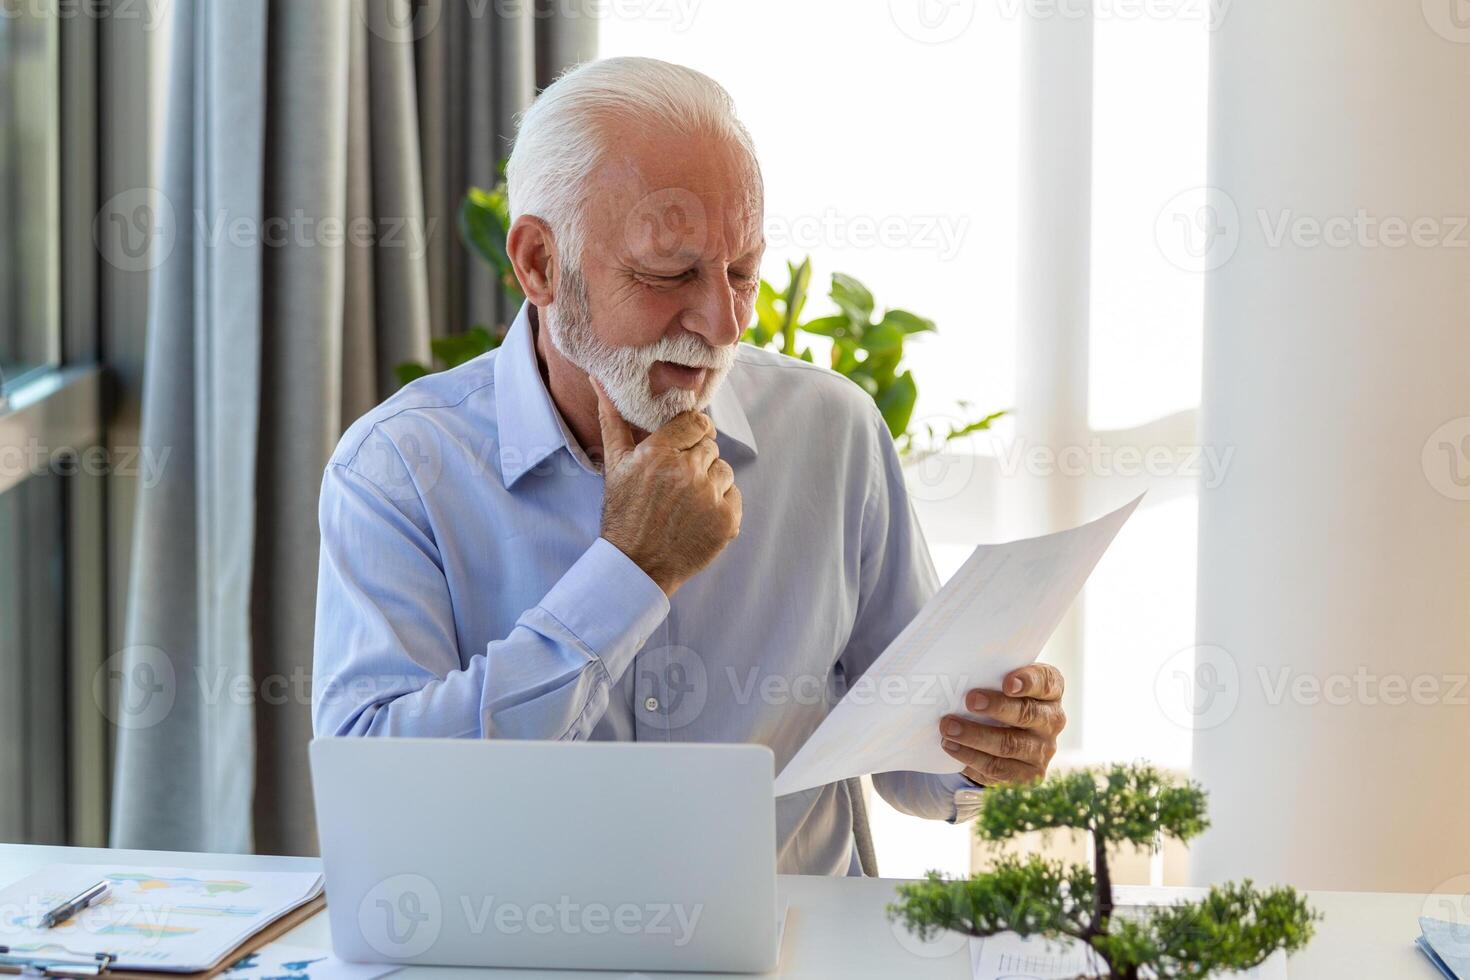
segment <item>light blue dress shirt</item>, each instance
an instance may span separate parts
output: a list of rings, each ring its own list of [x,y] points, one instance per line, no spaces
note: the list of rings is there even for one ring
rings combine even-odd
[[[318,735],[460,737],[760,743],[772,748],[778,772],[857,678],[932,595],[937,579],[909,503],[893,443],[870,397],[834,372],[742,344],[730,374],[709,407],[722,457],[731,464],[744,501],[742,532],[717,558],[669,599],[639,567],[599,535],[604,483],[555,409],[537,364],[532,317],[524,307],[500,348],[459,367],[412,382],[357,422],[344,435],[326,468],[320,500],[321,546],[314,668],[313,724]],[[778,866],[783,873],[856,873],[849,796],[841,783],[776,799]],[[885,773],[873,778],[879,794],[901,811],[934,819],[956,819],[955,790],[972,785],[957,774]]]

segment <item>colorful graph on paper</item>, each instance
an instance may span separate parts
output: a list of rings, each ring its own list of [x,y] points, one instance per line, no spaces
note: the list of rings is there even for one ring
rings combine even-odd
[[[273,872],[214,874],[187,869],[57,865],[44,869],[0,891],[0,945],[11,947],[10,958],[88,959],[101,952],[116,956],[116,967],[189,972],[213,967],[253,933],[321,892],[321,876],[315,873]],[[40,917],[47,911],[101,879],[112,887],[104,899],[51,930],[39,929]]]

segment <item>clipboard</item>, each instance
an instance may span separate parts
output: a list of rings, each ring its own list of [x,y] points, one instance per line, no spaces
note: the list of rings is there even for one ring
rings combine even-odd
[[[258,950],[283,936],[321,911],[326,905],[325,894],[319,894],[285,913],[248,937],[207,970],[192,972],[113,970],[108,954],[99,954],[92,959],[62,960],[39,960],[29,963],[0,963],[0,973],[9,975],[26,974],[71,980],[89,980],[93,978],[108,978],[112,980],[209,980],[223,972],[243,957]]]

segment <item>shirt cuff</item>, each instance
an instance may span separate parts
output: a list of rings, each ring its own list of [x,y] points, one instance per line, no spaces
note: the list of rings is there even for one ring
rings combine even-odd
[[[957,824],[967,822],[977,816],[983,804],[983,788],[960,773],[946,774],[943,778],[952,788],[955,812],[948,822]]]
[[[599,536],[543,598],[538,608],[566,631],[588,656],[601,660],[613,683],[617,682],[633,658],[670,611],[670,601],[663,591],[642,569],[614,545]]]

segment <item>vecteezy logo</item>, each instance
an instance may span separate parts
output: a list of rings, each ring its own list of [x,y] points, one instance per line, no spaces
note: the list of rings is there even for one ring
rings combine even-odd
[[[636,662],[636,695],[635,706],[640,722],[657,729],[671,731],[683,728],[698,718],[707,703],[709,688],[707,671],[702,658],[697,652],[685,646],[670,645],[639,653]]]
[[[419,40],[428,35],[438,23],[442,3],[435,0],[368,0],[355,5],[369,31],[384,40],[398,42],[411,42]],[[482,9],[471,3],[471,11]]]
[[[1455,43],[1470,43],[1470,0],[1420,0],[1425,21],[1434,32],[1444,38]]]
[[[360,466],[367,468],[367,474],[392,501],[399,502],[414,501],[427,494],[437,485],[443,470],[443,452],[437,428],[432,424],[426,423],[393,430],[391,441],[385,429],[369,437],[370,441],[360,449]]]
[[[1436,940],[1436,950],[1459,957],[1470,956],[1470,923],[1470,873],[1453,876],[1440,883],[1426,897],[1421,909],[1422,916],[1447,922],[1458,928],[1446,931],[1445,941],[1451,944],[1448,950],[1439,950],[1439,940]]]
[[[1164,661],[1155,676],[1155,699],[1161,710],[1170,721],[1182,728],[1190,730],[1207,730],[1222,724],[1232,716],[1239,701],[1240,688],[1238,667],[1232,655],[1219,646],[1202,645],[1179,650]]]
[[[904,949],[914,955],[926,959],[934,959],[947,958],[968,947],[969,939],[967,935],[951,930],[940,930],[928,940],[922,939],[908,930],[900,919],[891,922],[890,928],[895,938]]]
[[[1155,228],[1156,243],[1161,253],[1170,263],[1183,270],[1193,272],[1207,272],[1221,267],[1234,255],[1239,243],[1241,227],[1238,209],[1230,195],[1215,187],[1197,187],[1180,192],[1167,202],[1157,216]]]
[[[174,209],[168,198],[155,188],[143,187],[126,190],[110,198],[98,211],[93,222],[93,242],[104,261],[123,272],[140,272],[155,268],[168,258],[174,248],[177,233]]]
[[[1432,487],[1442,495],[1453,500],[1470,501],[1470,415],[1451,420],[1438,427],[1426,441],[1422,449],[1421,462],[1424,474]]]
[[[938,44],[955,39],[967,30],[974,19],[976,4],[975,0],[889,0],[890,16],[896,27],[906,36],[921,43]]]
[[[687,256],[696,256],[703,253],[708,237],[708,218],[701,197],[686,189],[674,187],[653,191],[638,201],[629,212],[624,228],[625,242],[632,253],[649,261],[667,260],[680,265]]]
[[[438,939],[442,925],[442,902],[437,888],[424,876],[410,873],[397,875],[381,881],[365,894],[359,905],[358,920],[364,941],[381,955],[394,959],[408,958],[422,954],[431,948]]]
[[[92,688],[94,701],[105,718],[120,729],[139,730],[150,728],[162,722],[171,712],[177,696],[176,673],[171,659],[161,648],[140,645],[125,648],[113,654],[94,672]]]
[[[928,503],[950,500],[966,490],[973,481],[977,455],[968,436],[961,437],[958,445],[952,446],[943,434],[964,430],[965,421],[946,415],[935,415],[912,420],[909,432],[927,434],[927,440],[905,460],[904,474],[909,496],[913,499]]]

